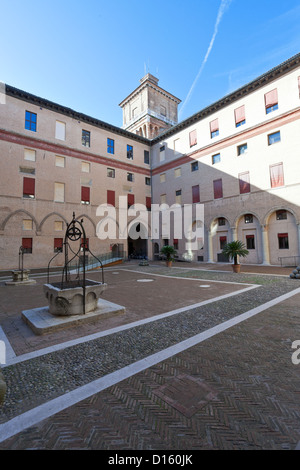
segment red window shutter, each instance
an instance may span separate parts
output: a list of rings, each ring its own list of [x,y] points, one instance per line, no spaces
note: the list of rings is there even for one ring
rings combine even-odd
[[[222,179],[218,179],[213,181],[214,191],[214,199],[222,198],[223,196],[222,183]]]
[[[85,249],[88,250],[89,248],[89,238],[85,238],[86,243],[84,245],[84,238],[81,238],[81,248],[83,249],[85,245]]]
[[[218,118],[210,122],[210,131],[213,132],[214,132],[220,129],[219,128]]]
[[[35,179],[33,178],[24,177],[23,180],[23,195],[35,195]]]
[[[280,164],[272,165],[270,167],[270,173],[271,187],[273,188],[277,187],[284,186],[284,185],[283,164],[281,162]]]
[[[222,242],[226,242],[227,241],[227,237],[225,236],[220,236],[220,241]]]
[[[81,189],[81,201],[86,202],[90,202],[90,187],[86,187],[82,186]]]
[[[245,107],[244,105],[240,107],[236,109],[235,110],[235,123],[237,124],[245,120]]]
[[[277,89],[275,89],[265,94],[265,104],[266,108],[272,106],[273,106],[278,103],[278,98]]]
[[[253,239],[254,237],[254,235],[246,235],[246,239]]]
[[[109,190],[107,190],[107,204],[109,204],[113,206],[115,206],[115,191]]]
[[[250,181],[249,172],[247,172],[239,174],[239,180],[240,194],[249,193],[250,191]]]
[[[32,249],[32,238],[22,238],[22,244],[23,248],[30,249]]]
[[[134,195],[132,194],[128,194],[128,206],[130,206],[134,205]]]
[[[63,246],[63,238],[54,238],[54,248],[62,248]]]
[[[278,238],[284,238],[288,237],[288,233],[278,233]]]
[[[192,202],[194,203],[198,203],[200,202],[200,198],[199,185],[197,185],[192,187]]]
[[[147,209],[151,209],[151,197],[146,197],[146,207]]]
[[[189,135],[190,143],[190,147],[191,147],[197,144],[197,132],[198,131],[194,130],[192,131],[191,131]]]
[[[174,246],[176,244],[178,244],[178,239],[175,239],[174,237],[173,242]]]

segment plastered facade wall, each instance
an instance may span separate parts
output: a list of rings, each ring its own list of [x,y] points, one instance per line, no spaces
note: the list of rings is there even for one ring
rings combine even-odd
[[[249,250],[249,255],[243,262],[280,264],[279,257],[299,256],[299,229],[300,215],[299,202],[300,180],[300,105],[298,79],[300,75],[299,68],[209,115],[181,130],[179,125],[174,128],[172,133],[161,136],[152,147],[152,166],[153,202],[159,204],[163,198],[170,207],[176,200],[176,191],[181,190],[181,204],[193,204],[192,187],[199,184],[200,202],[204,204],[205,241],[203,249],[194,253],[194,260],[217,261],[221,252],[220,237],[227,237],[227,242],[237,238],[247,243],[246,235],[253,235],[255,248]],[[270,166],[283,163],[284,184],[272,189],[270,179]],[[265,108],[265,94],[276,88],[278,92],[278,109],[267,114]],[[247,172],[250,178],[250,193],[240,194],[239,175]],[[235,126],[235,109],[245,105],[246,123],[239,127]],[[213,180],[222,179],[223,197],[214,199]],[[288,233],[289,248],[279,249],[278,234]],[[210,122],[218,118],[219,128],[219,135],[211,139],[210,130]],[[269,146],[268,135],[280,131],[280,141]],[[287,212],[287,220],[276,220],[276,212],[284,208]],[[197,144],[191,147],[189,138],[192,131],[197,131]],[[178,254],[184,257],[185,243],[179,241]],[[247,152],[238,156],[238,147],[243,144],[247,144]],[[253,215],[253,222],[245,224],[245,216],[248,212]],[[218,218],[225,218],[226,225],[218,226]],[[213,156],[220,153],[220,161],[213,164]],[[199,170],[191,171],[196,161]]]
[[[149,151],[149,145],[141,140],[132,139],[130,134],[120,135],[107,128],[102,128],[28,102],[6,95],[5,104],[0,105],[0,155],[1,169],[0,182],[1,186],[0,207],[0,269],[16,268],[18,264],[18,251],[23,238],[33,238],[33,253],[24,255],[25,268],[45,267],[54,254],[54,238],[64,237],[67,223],[71,221],[74,211],[77,218],[82,216],[91,251],[96,255],[109,252],[113,244],[117,244],[127,253],[127,239],[119,240],[118,233],[116,240],[99,240],[96,234],[96,228],[100,218],[95,214],[98,206],[107,202],[107,190],[115,191],[116,210],[118,211],[119,196],[134,195],[135,203],[146,204],[146,197],[151,197],[151,186],[146,183],[146,178],[150,178],[150,165],[144,163],[144,150]],[[33,178],[35,182],[35,199],[23,198],[23,177]],[[26,110],[37,114],[37,132],[25,130],[25,114]],[[64,202],[55,202],[55,183],[64,183]],[[66,124],[65,140],[56,138],[56,120]],[[90,187],[90,204],[81,204],[81,186]],[[82,146],[82,130],[90,131],[90,147]],[[35,150],[35,161],[25,160],[25,149]],[[107,152],[107,138],[114,139],[114,155]],[[133,146],[133,159],[127,159],[127,145]],[[54,265],[60,265],[64,263],[63,255],[59,255],[54,261]],[[24,220],[32,220],[32,229],[23,229]],[[107,172],[108,167],[116,172],[114,178],[108,177]],[[55,230],[55,222],[63,222],[61,231]],[[64,162],[64,166],[57,166],[57,157]],[[127,181],[127,173],[133,174],[133,181]],[[33,174],[24,172],[24,169],[35,172]],[[147,252],[151,255],[151,242]]]

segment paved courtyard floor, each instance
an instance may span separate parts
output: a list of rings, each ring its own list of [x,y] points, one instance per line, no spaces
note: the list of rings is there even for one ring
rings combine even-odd
[[[224,450],[294,450],[300,446],[300,367],[297,363],[297,350],[292,347],[294,341],[300,340],[300,282],[288,278],[292,268],[244,266],[240,274],[232,274],[230,266],[177,263],[169,270],[162,262],[144,266],[131,262],[105,269],[105,281],[109,285],[102,298],[126,307],[126,314],[39,336],[34,334],[21,318],[22,310],[46,306],[42,286],[47,280],[39,273],[36,285],[20,286],[7,286],[0,281],[0,340],[7,341],[7,357],[2,369],[7,385],[7,392],[4,404],[0,410],[0,449],[101,450],[117,451]],[[100,273],[93,272],[88,277],[96,280]],[[55,274],[50,280],[60,279]]]

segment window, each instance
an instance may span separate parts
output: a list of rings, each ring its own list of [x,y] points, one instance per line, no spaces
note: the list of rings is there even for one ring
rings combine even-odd
[[[177,190],[175,193],[175,200],[176,204],[181,204],[182,197],[181,196],[181,190]]]
[[[64,202],[65,194],[65,184],[63,183],[55,183],[54,186],[54,201],[57,202]]]
[[[134,174],[129,172],[127,172],[127,181],[134,182]]]
[[[210,123],[210,128],[211,138],[215,137],[219,135],[219,126],[218,119],[216,119],[211,122]]]
[[[173,246],[175,250],[178,250],[178,239],[173,239]]]
[[[216,154],[212,156],[212,163],[213,165],[220,162],[221,160],[220,154]]]
[[[166,107],[162,105],[160,107],[160,113],[162,116],[166,116]]]
[[[275,89],[265,94],[265,104],[266,114],[267,114],[278,109],[278,98],[277,89]]]
[[[147,211],[151,211],[151,197],[146,197],[146,207]]]
[[[54,231],[62,231],[63,229],[63,222],[61,221],[55,221],[54,224]]]
[[[222,180],[223,179],[213,180],[214,199],[218,199],[223,197]]]
[[[144,162],[145,164],[149,164],[150,162],[150,160],[149,151],[144,150]]]
[[[130,208],[133,204],[134,206],[135,200],[135,199],[133,194],[128,194],[128,208]]]
[[[132,111],[132,118],[134,118],[137,114],[137,109],[139,108],[135,107]]]
[[[255,249],[255,239],[254,235],[246,235],[246,248],[249,250]]]
[[[240,127],[240,126],[245,124],[246,123],[245,116],[245,107],[244,105],[236,109],[235,110],[234,112],[235,116],[235,123],[236,127]]]
[[[174,170],[174,177],[177,178],[181,176],[181,168],[178,168]]]
[[[107,190],[107,204],[111,205],[115,207],[115,191],[109,190]]]
[[[300,75],[298,78],[298,85],[299,99],[300,97]]]
[[[35,132],[37,131],[37,114],[27,111],[25,111],[25,129],[28,130]]]
[[[84,249],[87,250],[89,250],[89,238],[84,237],[86,238],[81,238],[81,251],[84,251]]]
[[[166,194],[162,194],[160,197],[160,203],[162,204],[166,204]]]
[[[194,172],[192,171],[197,171],[198,169],[198,161],[194,161],[196,162],[191,163],[191,171]]]
[[[165,159],[165,147],[164,145],[160,147],[160,161],[166,160]]]
[[[226,219],[223,217],[219,217],[218,220],[218,226],[225,226],[226,224]]]
[[[85,130],[82,130],[82,145],[86,147],[90,147],[90,132]]]
[[[127,158],[129,159],[133,159],[133,147],[131,145],[127,145]]]
[[[56,121],[56,125],[55,138],[61,140],[65,140],[66,134],[66,125],[65,123],[60,121]]]
[[[160,175],[160,182],[162,183],[166,181],[166,174],[164,173]]]
[[[23,180],[23,197],[25,198],[29,198],[34,199],[35,197],[35,179],[33,178],[24,177]]]
[[[23,252],[28,254],[32,253],[32,238],[22,238],[22,242]]]
[[[245,214],[244,216],[244,220],[245,224],[253,223],[253,215],[251,214]]]
[[[23,167],[19,167],[19,171],[22,173],[28,174],[35,175],[35,168]]]
[[[114,178],[115,178],[115,169],[109,168],[107,168],[107,177]]]
[[[273,133],[269,135],[268,136],[268,145],[271,145],[281,141],[280,131]]]
[[[199,185],[194,185],[196,186],[192,186],[192,202],[195,203],[200,203],[200,196]]]
[[[250,193],[250,179],[249,172],[243,172],[245,173],[241,173],[238,175],[239,181],[239,186],[240,194]]]
[[[219,240],[220,246],[220,250],[223,250],[225,246],[227,243],[227,237],[225,236],[220,236]]]
[[[287,211],[285,210],[277,210],[276,213],[276,220],[287,220]]]
[[[55,166],[60,167],[65,167],[65,157],[57,156],[55,158]]]
[[[109,138],[107,138],[107,153],[114,154],[114,140]]]
[[[279,249],[289,249],[289,246],[288,233],[279,233],[278,236],[278,245]]]
[[[149,177],[145,177],[145,184],[149,186],[151,185],[151,178]]]
[[[90,187],[84,186],[82,186],[81,189],[81,203],[84,204],[90,204]]]
[[[23,219],[23,230],[32,230],[33,228],[33,221],[30,219]]]
[[[24,149],[24,159],[28,161],[32,161],[35,162],[36,160],[36,151],[34,150],[28,149]]]
[[[270,173],[270,176],[271,188],[274,188],[284,186],[284,180],[283,167],[283,163],[278,163],[280,164],[271,165],[269,169]]]
[[[240,145],[237,147],[237,155],[239,156],[247,152],[247,143]]]
[[[63,238],[54,238],[54,251],[55,253],[59,252],[63,252]]]
[[[89,173],[90,171],[90,163],[86,162],[82,162],[81,165],[81,171],[84,172]]]
[[[189,133],[189,139],[190,147],[197,145],[197,132],[198,131],[194,130]]]

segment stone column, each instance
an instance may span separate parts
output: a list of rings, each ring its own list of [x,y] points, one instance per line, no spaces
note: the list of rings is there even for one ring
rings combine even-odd
[[[300,257],[300,223],[297,223],[297,227],[298,231],[297,229],[298,237],[298,257]],[[300,261],[298,258],[297,264],[298,266],[300,265]]]
[[[213,242],[212,233],[210,229],[208,231],[208,263],[213,263]]]
[[[269,248],[268,231],[268,227],[265,223],[265,225],[261,225],[262,239],[262,254],[263,260],[262,264],[265,265],[270,265],[270,257]]]
[[[231,227],[231,241],[233,241],[237,240],[237,228],[235,227]]]

